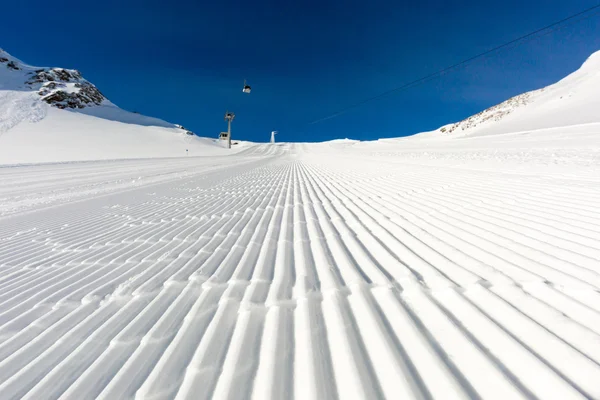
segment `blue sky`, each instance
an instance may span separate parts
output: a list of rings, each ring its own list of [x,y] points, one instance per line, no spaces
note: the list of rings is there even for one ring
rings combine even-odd
[[[34,65],[77,68],[111,100],[123,108],[184,125],[202,136],[216,137],[225,127],[222,116],[227,108],[237,113],[233,128],[233,138],[268,142],[270,130],[279,130],[281,141],[318,141],[338,138],[371,139],[402,136],[432,129],[463,118],[517,94],[553,83],[579,67],[591,53],[600,49],[600,15],[477,62],[432,81],[373,102],[337,117],[314,125],[307,124],[357,102],[440,69],[594,5],[598,0],[522,0],[486,1],[314,0],[196,1],[186,0],[84,1],[76,2],[32,0],[2,4],[1,47],[16,57]],[[245,77],[254,89],[249,96],[240,91]]]

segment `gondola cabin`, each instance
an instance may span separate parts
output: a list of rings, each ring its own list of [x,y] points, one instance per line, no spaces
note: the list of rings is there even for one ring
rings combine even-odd
[[[251,91],[251,87],[248,85],[247,85],[246,81],[244,81],[243,92],[244,93],[248,93],[248,95]]]

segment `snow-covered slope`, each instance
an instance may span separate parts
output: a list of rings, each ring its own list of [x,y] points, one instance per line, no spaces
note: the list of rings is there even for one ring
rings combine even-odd
[[[313,144],[249,145],[230,157],[100,161],[0,168],[0,399],[180,399],[288,399],[292,400],[349,399],[600,399],[600,123],[594,123],[589,110],[591,73],[572,76],[555,87],[530,95],[534,101],[464,132],[479,132],[467,136],[434,134],[370,142],[344,140]],[[89,120],[95,137],[120,134],[98,128],[98,120],[114,128],[117,121],[50,108],[42,122],[50,129]],[[579,113],[578,125],[542,128],[555,95],[563,93],[570,86],[572,102],[563,103],[568,113]],[[165,127],[132,125],[131,147],[139,136]],[[557,109],[555,122],[574,121]],[[507,132],[530,124],[536,130]],[[22,122],[7,132],[11,134],[30,122]]]
[[[600,123],[600,56],[600,52],[596,52],[585,62],[581,68],[555,84],[544,88],[519,95],[457,123],[444,126],[435,131],[421,134],[427,136],[449,136],[456,137],[490,135],[583,124]]]
[[[79,71],[60,68],[41,68],[28,65],[0,49],[0,89],[4,91],[35,92],[41,100],[48,104],[61,109],[79,109],[102,104],[106,99],[95,86],[83,78]]]
[[[213,140],[201,138],[186,130],[162,120],[126,111],[118,107],[105,98],[93,84],[84,79],[78,71],[59,68],[43,68],[30,66],[0,49],[0,164],[30,163],[103,159],[161,157],[214,154],[228,154],[226,150],[216,145]]]
[[[432,159],[425,140],[414,153],[382,154],[388,143],[343,145],[339,143],[258,145],[230,157],[112,161],[0,168],[0,399],[212,400],[431,399],[600,399],[600,157],[583,166],[577,153],[549,169],[554,149],[535,159],[525,151],[503,161],[500,168],[487,167],[501,140],[521,142],[525,136],[509,135],[452,140],[464,147],[447,149],[448,158]],[[542,139],[518,145],[532,149],[549,148]],[[473,140],[480,142],[478,153],[469,153]]]

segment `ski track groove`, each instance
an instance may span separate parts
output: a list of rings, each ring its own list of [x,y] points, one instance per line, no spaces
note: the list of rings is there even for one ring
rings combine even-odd
[[[565,174],[558,185],[546,176],[437,166],[366,157],[357,159],[306,144],[252,146],[229,158],[140,160],[0,168],[0,200],[7,202],[0,209],[0,399],[335,399],[600,398],[600,220],[600,180],[590,177],[585,184]]]

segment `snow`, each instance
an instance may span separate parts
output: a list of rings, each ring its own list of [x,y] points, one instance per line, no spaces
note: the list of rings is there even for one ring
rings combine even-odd
[[[0,134],[0,164],[9,164],[98,160],[131,158],[176,157],[186,156],[186,148],[188,156],[217,155],[224,155],[241,150],[244,145],[228,150],[212,139],[186,135],[184,130],[173,127],[169,128],[150,124],[154,119],[131,113],[133,117],[139,118],[138,123],[130,123],[114,120],[127,112],[117,108],[108,106],[97,107],[83,112],[103,115],[103,118],[78,112],[57,109],[44,105],[46,115],[42,120],[35,122],[23,121],[11,129]]]
[[[184,130],[171,123],[124,110],[105,99],[101,104],[78,109],[58,109],[45,103],[37,91],[44,83],[26,84],[33,74],[41,68],[30,66],[0,50],[0,57],[15,62],[19,70],[8,69],[5,63],[0,63],[0,165],[51,162],[162,157],[200,156],[227,155],[244,149],[245,141],[231,149],[226,149],[215,140],[186,134]],[[74,85],[78,82],[88,82],[81,78],[76,82],[60,83],[60,90],[70,93],[78,90]],[[67,71],[76,75],[78,71],[55,68],[47,71]]]
[[[177,156],[185,140],[174,128],[110,119],[111,108],[92,108],[96,116],[51,108],[40,122],[22,121],[0,136],[0,144],[8,136],[17,161],[27,152],[13,143],[30,144],[37,158],[56,136],[63,141],[52,164],[30,156],[31,165],[0,167],[0,399],[404,399],[600,399],[600,165],[600,120],[592,118],[591,84],[600,68],[595,55],[580,72],[537,94],[496,121],[487,120],[452,133],[436,131],[407,138],[363,142],[344,140],[313,144],[242,144],[233,152],[197,138],[199,156]],[[567,92],[572,93],[570,103],[580,118],[557,112],[551,125],[544,121],[556,97]],[[83,150],[93,161],[65,162]],[[12,154],[0,146],[2,158]]]
[[[322,144],[250,145],[233,156],[86,162],[0,168],[0,222],[0,398],[197,398],[470,398],[599,398],[600,370],[600,212],[600,159],[583,163],[576,151],[548,169],[551,151],[539,150],[559,145],[557,136],[544,143],[544,132],[534,142],[515,134],[509,138],[520,150],[511,159],[492,156],[500,137],[460,140],[460,147],[389,153],[385,143],[338,148]],[[578,128],[562,140],[572,144]]]
[[[427,136],[431,135],[464,136],[474,136],[491,135],[548,128],[564,127],[574,125],[600,122],[598,111],[600,107],[600,98],[597,94],[600,87],[600,51],[588,58],[581,68],[555,84],[542,89],[522,94],[458,123],[455,127],[447,125],[435,131],[421,134]]]

